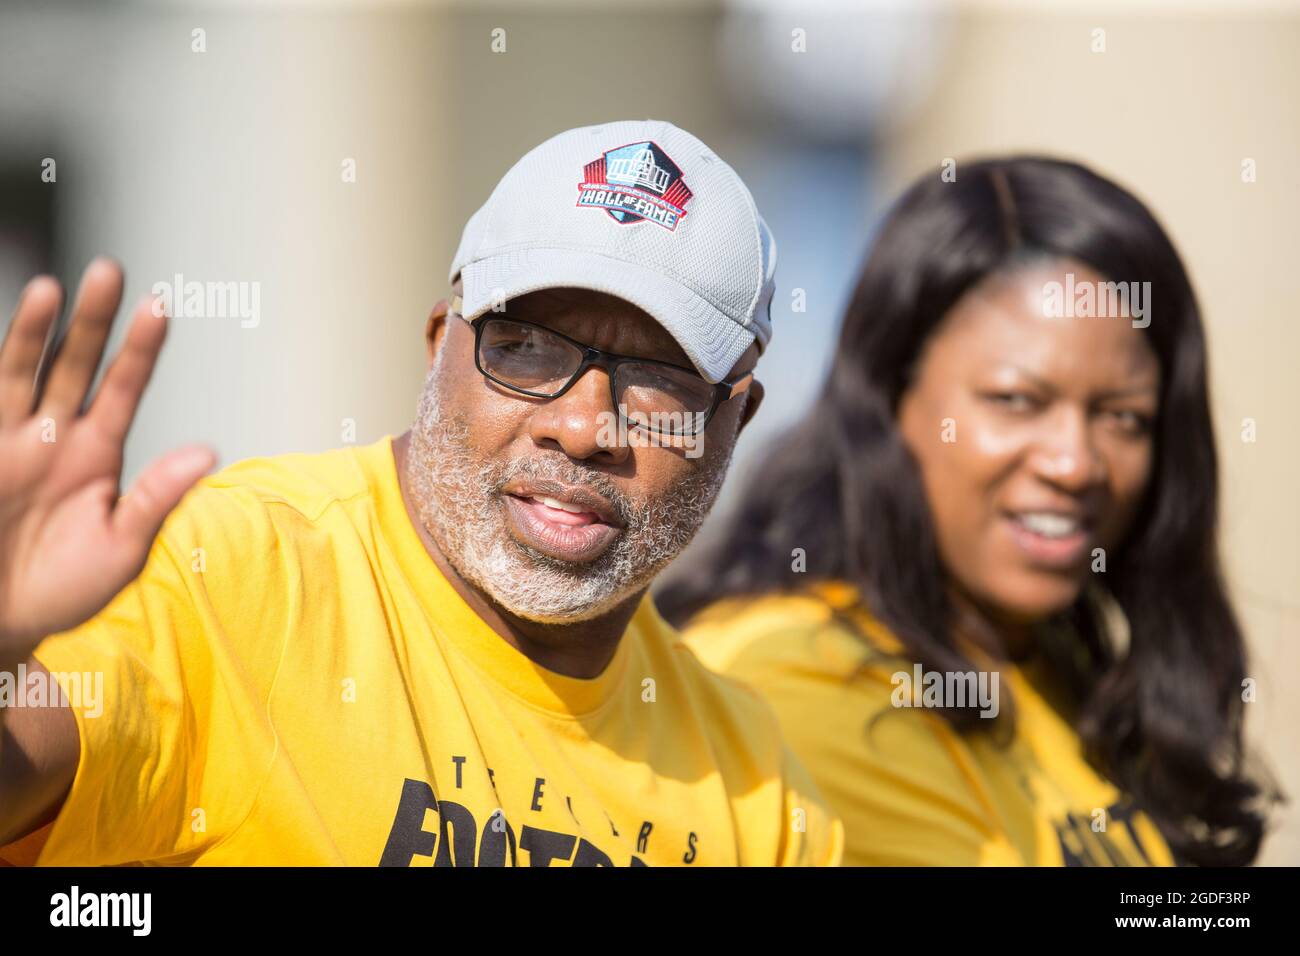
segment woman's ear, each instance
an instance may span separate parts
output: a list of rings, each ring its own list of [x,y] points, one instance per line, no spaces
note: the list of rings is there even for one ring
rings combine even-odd
[[[764,396],[764,387],[757,379],[753,379],[746,393],[745,404],[737,431],[737,435],[753,417],[757,412]]]

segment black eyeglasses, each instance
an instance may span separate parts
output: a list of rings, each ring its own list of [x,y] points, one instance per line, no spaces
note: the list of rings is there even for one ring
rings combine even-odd
[[[538,398],[556,398],[567,392],[589,367],[600,367],[607,373],[614,408],[625,423],[659,434],[686,436],[702,432],[722,403],[745,392],[753,381],[752,373],[714,384],[704,380],[695,370],[662,361],[608,353],[577,341],[544,326],[501,315],[488,314],[471,323],[475,331],[475,358],[477,370],[490,380],[517,393]],[[461,299],[455,296],[451,309],[460,316]]]

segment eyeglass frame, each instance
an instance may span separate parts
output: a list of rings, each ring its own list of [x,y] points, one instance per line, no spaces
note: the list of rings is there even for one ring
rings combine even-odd
[[[589,368],[597,367],[605,371],[609,384],[611,402],[620,419],[630,426],[671,437],[691,437],[702,433],[708,426],[719,407],[727,401],[749,390],[755,376],[750,372],[711,384],[694,369],[661,360],[608,352],[578,341],[544,325],[503,315],[484,314],[473,320],[466,318],[461,311],[463,300],[461,296],[452,296],[450,310],[469,324],[475,333],[474,356],[476,369],[487,379],[513,392],[535,398],[552,399],[560,397],[570,389]],[[500,380],[482,367],[480,356],[480,342],[487,323],[479,320],[494,317],[552,335],[583,351],[583,355],[578,367],[562,388],[551,394],[533,392]],[[689,373],[713,389],[710,406],[697,430],[689,432],[662,432],[627,417],[621,410],[615,388],[615,373],[618,366],[627,363],[658,365]]]

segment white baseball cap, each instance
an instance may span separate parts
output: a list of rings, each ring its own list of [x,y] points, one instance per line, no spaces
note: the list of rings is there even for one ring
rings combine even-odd
[[[462,314],[471,321],[512,298],[546,288],[577,287],[611,294],[642,308],[669,331],[704,378],[713,384],[724,378],[753,341],[763,350],[771,337],[770,304],[774,289],[775,243],[750,194],[738,175],[695,136],[665,121],[618,121],[560,133],[530,151],[504,175],[487,201],[467,223],[448,278],[462,278]]]

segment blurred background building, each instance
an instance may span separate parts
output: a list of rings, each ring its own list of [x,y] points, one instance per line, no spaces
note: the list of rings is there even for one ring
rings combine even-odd
[[[758,368],[770,397],[737,450],[736,468],[761,468],[763,441],[807,407],[828,364],[840,312],[883,206],[912,178],[982,154],[1038,150],[1084,161],[1137,192],[1166,224],[1187,262],[1210,328],[1214,403],[1224,475],[1224,555],[1245,621],[1259,690],[1247,731],[1288,794],[1300,794],[1300,698],[1289,685],[1300,677],[1299,324],[1295,319],[1295,224],[1300,218],[1300,6],[1281,2],[995,2],[774,0],[542,3],[39,2],[6,1],[0,12],[0,298],[10,303],[31,274],[50,270],[69,286],[94,254],[109,252],[126,265],[128,302],[180,274],[187,280],[260,284],[258,324],[234,318],[179,318],[128,445],[128,477],[176,442],[208,440],[227,463],[247,456],[370,441],[408,426],[424,374],[423,319],[441,294],[463,223],[509,166],[529,148],[561,129],[621,118],[667,118],[702,137],[748,181],[780,244],[774,344]],[[1300,863],[1300,818],[1292,802],[1265,848],[1263,863]],[[1239,440],[1243,418],[1256,420],[1258,441]]]

